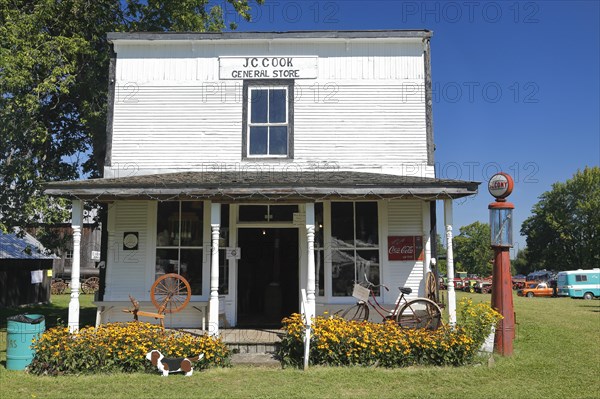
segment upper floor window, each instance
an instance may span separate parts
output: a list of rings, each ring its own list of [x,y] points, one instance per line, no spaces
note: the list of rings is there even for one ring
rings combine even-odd
[[[244,85],[244,109],[243,156],[249,158],[293,158],[292,148],[293,132],[293,81],[247,81]]]

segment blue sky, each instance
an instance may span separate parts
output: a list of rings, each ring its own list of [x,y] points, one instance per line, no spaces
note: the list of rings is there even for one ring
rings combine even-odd
[[[387,0],[267,0],[261,10],[253,10],[254,22],[237,21],[239,31],[422,29],[434,31],[431,44],[434,103],[433,108],[437,171],[439,177],[481,181],[480,192],[476,197],[455,202],[454,213],[455,235],[460,227],[476,221],[488,222],[487,206],[492,200],[485,184],[491,175],[500,170],[510,173],[515,180],[515,189],[510,199],[515,205],[515,236],[518,248],[525,246],[525,238],[519,235],[520,226],[542,193],[551,189],[552,183],[569,179],[580,168],[600,165],[600,1],[419,1]],[[225,16],[235,17],[230,7]],[[444,215],[439,207],[438,215]]]

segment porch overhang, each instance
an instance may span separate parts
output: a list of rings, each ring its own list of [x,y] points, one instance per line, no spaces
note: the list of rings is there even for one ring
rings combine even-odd
[[[326,172],[322,171],[284,172],[258,171],[217,172],[183,172],[73,181],[50,182],[45,185],[44,191],[47,195],[91,201],[106,202],[127,199],[149,200],[206,199],[221,202],[258,202],[266,200],[280,202],[310,202],[327,199],[385,199],[417,198],[426,200],[453,199],[476,194],[480,182],[456,180],[347,171]]]

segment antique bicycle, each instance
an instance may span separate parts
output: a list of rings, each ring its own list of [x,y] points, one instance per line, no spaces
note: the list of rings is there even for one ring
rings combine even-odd
[[[359,283],[355,283],[352,296],[359,300],[356,304],[345,310],[341,311],[335,314],[347,320],[365,321],[369,319],[369,307],[373,308],[382,317],[382,321],[395,320],[401,328],[423,328],[431,330],[436,330],[441,324],[442,315],[440,307],[434,302],[426,298],[418,298],[407,300],[404,296],[412,294],[412,289],[408,287],[399,287],[400,292],[396,301],[393,309],[387,309],[378,302],[374,289],[378,287],[383,287],[386,291],[390,291],[384,284],[374,284],[369,281],[365,275],[363,286]]]

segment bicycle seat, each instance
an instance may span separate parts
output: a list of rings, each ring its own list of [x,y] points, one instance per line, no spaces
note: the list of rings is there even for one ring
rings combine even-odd
[[[399,287],[400,290],[402,294],[408,295],[412,293],[412,289],[409,287]]]

